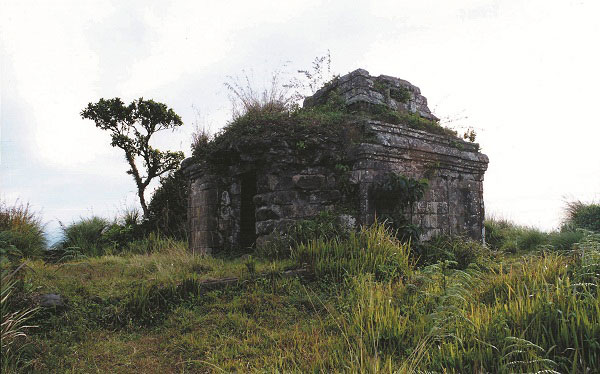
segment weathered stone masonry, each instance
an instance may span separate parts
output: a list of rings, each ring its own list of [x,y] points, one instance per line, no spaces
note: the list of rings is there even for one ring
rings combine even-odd
[[[240,154],[239,161],[218,173],[204,163],[186,160],[182,166],[189,176],[191,184],[188,211],[191,250],[200,253],[209,253],[252,245],[256,241],[261,241],[275,229],[283,229],[295,220],[313,217],[323,210],[338,211],[340,206],[356,205],[350,212],[357,224],[370,224],[379,213],[370,193],[373,184],[380,176],[392,171],[417,179],[428,178],[429,186],[423,199],[415,204],[407,214],[412,222],[422,227],[425,240],[437,234],[465,234],[477,239],[482,237],[484,215],[483,194],[483,179],[489,159],[478,151],[478,146],[453,136],[435,134],[403,125],[391,124],[370,120],[363,120],[356,123],[363,131],[371,134],[369,141],[355,145],[349,153],[348,163],[351,168],[343,175],[327,158],[327,153],[333,145],[325,144],[308,154],[299,154],[291,144],[278,144],[263,152],[247,152]],[[305,106],[318,105],[334,90],[348,106],[383,105],[394,110],[416,113],[425,118],[436,119],[427,107],[427,102],[418,88],[403,80],[386,76],[372,77],[364,70],[359,69],[343,77],[321,90],[305,101]],[[349,184],[356,193],[356,199],[349,199],[347,189]]]

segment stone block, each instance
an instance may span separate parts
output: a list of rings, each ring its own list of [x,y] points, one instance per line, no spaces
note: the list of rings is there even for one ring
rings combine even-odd
[[[268,220],[277,219],[281,218],[282,214],[282,210],[281,206],[277,205],[268,205],[270,206],[265,206],[261,207],[256,210],[256,221],[263,221]]]
[[[322,188],[326,180],[325,176],[321,174],[312,174],[310,175],[294,175],[292,178],[294,185],[298,188],[306,190],[313,190]]]
[[[289,204],[296,199],[298,195],[296,191],[284,190],[286,191],[278,191],[266,193],[259,194],[254,196],[253,201],[255,206],[257,207],[274,204]]]
[[[311,193],[308,200],[310,204],[329,204],[337,202],[341,199],[341,195],[340,191],[336,190],[325,190],[323,191],[316,191]]]

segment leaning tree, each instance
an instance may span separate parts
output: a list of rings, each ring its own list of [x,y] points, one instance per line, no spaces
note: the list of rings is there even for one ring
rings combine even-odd
[[[183,152],[161,151],[151,146],[150,141],[153,134],[163,130],[174,129],[183,124],[182,120],[172,109],[168,108],[165,104],[141,98],[128,105],[124,104],[119,97],[111,99],[101,99],[96,103],[90,103],[81,113],[82,118],[93,120],[98,128],[109,131],[112,139],[111,146],[121,148],[130,167],[127,173],[133,176],[135,181],[141,206],[145,217],[148,217],[148,209],[144,195],[146,189],[153,179],[177,168],[184,156]]]

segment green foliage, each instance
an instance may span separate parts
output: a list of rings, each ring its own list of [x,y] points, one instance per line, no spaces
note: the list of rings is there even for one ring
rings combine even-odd
[[[368,118],[394,124],[402,124],[415,129],[422,130],[436,134],[457,137],[457,132],[442,126],[438,122],[424,118],[415,113],[398,112],[384,105],[377,105],[375,106],[371,106],[366,110],[359,111],[356,113]]]
[[[186,241],[185,243],[172,237],[162,235],[156,232],[151,232],[143,237],[130,241],[116,253],[131,254],[149,254],[162,252],[171,248],[187,247]]]
[[[380,93],[387,99],[391,98],[398,102],[406,104],[412,97],[410,91],[404,87],[390,88],[380,81],[375,81],[373,88]]]
[[[516,253],[519,251],[530,251],[538,249],[565,250],[571,250],[585,237],[585,230],[578,228],[571,223],[565,223],[562,227],[560,231],[554,231],[549,233],[543,232],[534,228],[516,225],[506,220],[491,219],[487,219],[484,224],[485,228],[485,240],[487,245],[494,250],[498,250],[510,253]]]
[[[409,91],[404,87],[400,87],[395,89],[390,89],[389,96],[393,99],[399,102],[403,103],[407,103],[411,99],[411,95]]]
[[[347,227],[342,226],[336,214],[332,212],[322,211],[317,216],[312,219],[300,220],[289,228],[288,234],[293,240],[296,245],[308,243],[310,241],[318,238],[326,240],[335,239],[342,239],[347,237],[349,233]]]
[[[239,153],[244,152],[256,154],[267,151],[275,146],[286,144],[293,147],[299,155],[310,157],[316,148],[327,153],[326,160],[333,165],[345,163],[348,152],[353,144],[371,141],[360,124],[366,120],[372,119],[395,123],[401,123],[411,127],[441,134],[456,136],[456,133],[442,127],[436,122],[425,119],[415,114],[401,113],[386,107],[375,107],[364,110],[346,107],[343,100],[335,90],[328,92],[326,101],[321,105],[305,108],[287,105],[285,100],[267,95],[261,100],[255,91],[249,87],[242,89],[238,81],[235,95],[246,109],[242,111],[220,132],[211,137],[205,132],[200,132],[192,144],[193,156],[200,160],[206,160],[209,166],[226,165],[236,161]]]
[[[375,200],[376,204],[380,204],[380,206],[393,206],[401,209],[406,207],[422,198],[428,185],[428,181],[424,179],[420,180],[416,180],[403,175],[391,172],[384,175],[374,183],[371,192]]]
[[[339,280],[347,276],[363,274],[372,274],[379,280],[390,280],[409,275],[412,270],[412,265],[409,259],[409,245],[400,243],[381,223],[376,223],[367,228],[363,228],[358,232],[350,232],[349,238],[317,238],[293,248],[291,258],[296,261],[299,265],[306,264],[319,276],[329,276]]]
[[[160,185],[154,193],[148,207],[148,216],[145,224],[149,231],[154,231],[167,236],[182,240],[187,238],[187,204],[189,189],[187,177],[179,170],[162,177]]]
[[[579,201],[575,201],[567,203],[566,212],[567,217],[565,223],[575,228],[579,228],[596,232],[600,232],[600,204],[596,204],[592,203],[586,204]]]
[[[417,272],[405,282],[395,285],[374,283],[370,278],[357,278],[349,289],[353,302],[347,309],[343,331],[350,342],[354,357],[375,357],[377,365],[391,371],[408,366],[407,372],[424,371],[465,373],[470,372],[496,372],[500,373],[521,372],[593,372],[598,369],[599,339],[597,323],[600,299],[587,289],[574,287],[565,264],[568,260],[559,256],[535,257],[521,266],[507,269],[503,272],[486,274],[472,270],[452,270],[442,262]],[[496,289],[496,296],[489,301],[484,296],[501,284],[507,290],[502,294]]]
[[[511,253],[515,253],[520,250],[529,251],[536,249],[543,245],[548,243],[549,238],[549,234],[540,231],[534,228],[516,225],[506,220],[499,220],[489,219],[484,222],[485,230],[485,240],[491,249],[505,251]]]
[[[251,111],[233,120],[220,132],[205,142],[199,142],[193,152],[193,156],[200,160],[206,160],[210,166],[228,165],[236,161],[239,153],[246,152],[252,154],[258,154],[263,153],[274,147],[280,147],[286,144],[294,149],[299,156],[310,158],[317,148],[327,154],[326,161],[334,165],[343,161],[349,146],[362,136],[361,129],[348,121],[348,115],[338,110],[334,110],[328,107],[301,109],[293,111]]]
[[[106,99],[101,98],[97,103],[90,103],[81,113],[82,118],[94,121],[97,127],[110,133],[111,137],[111,146],[120,148],[124,151],[126,160],[131,168],[126,172],[133,177],[137,187],[141,206],[146,217],[148,210],[145,200],[144,193],[151,180],[177,168],[184,157],[183,152],[161,151],[150,145],[150,138],[157,132],[170,129],[183,125],[181,118],[171,109],[164,104],[141,98],[126,106],[120,98]],[[140,170],[138,162],[142,162],[144,176]]]
[[[371,189],[371,194],[374,199],[380,218],[395,231],[397,236],[403,240],[418,239],[420,232],[419,228],[411,223],[410,219],[406,218],[407,214],[412,214],[412,208],[413,204],[422,198],[428,185],[427,179],[416,180],[397,173],[390,172],[385,174],[380,178],[376,180]],[[406,212],[407,207],[409,211]]]
[[[89,257],[96,257],[108,254],[145,254],[159,252],[172,247],[179,247],[181,242],[172,236],[167,236],[157,231],[150,231],[148,234],[144,226],[148,224],[142,222],[136,210],[125,211],[122,216],[112,221],[96,216],[81,219],[68,225],[62,225],[63,239],[51,250],[46,253],[46,260],[52,262],[62,262]]]
[[[452,265],[451,268],[464,270],[472,264],[478,264],[482,265],[489,261],[491,254],[489,250],[481,244],[481,242],[458,236],[438,236],[428,241],[420,243],[413,244],[414,254],[418,259],[418,265],[425,266],[435,264],[439,262],[449,261]]]
[[[30,257],[35,257],[41,255],[46,247],[46,241],[43,230],[44,226],[36,213],[31,210],[29,204],[22,204],[16,203],[12,206],[8,206],[5,202],[0,201],[0,249],[14,254],[18,252],[19,256]]]
[[[580,242],[584,237],[584,232],[580,231],[561,231],[559,232],[553,232],[549,234],[549,238],[548,243],[552,248],[559,250],[572,250],[576,244]]]

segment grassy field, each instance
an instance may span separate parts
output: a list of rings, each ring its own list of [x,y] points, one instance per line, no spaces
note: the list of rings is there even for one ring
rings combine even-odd
[[[42,294],[61,294],[66,303],[63,307],[37,308],[21,330],[26,336],[13,338],[8,354],[3,342],[2,372],[147,373],[293,372],[482,373],[600,373],[600,297],[597,290],[600,272],[600,234],[582,230],[577,234],[544,233],[501,221],[488,221],[491,243],[487,246],[464,239],[450,238],[412,246],[400,242],[380,224],[348,235],[328,238],[321,237],[293,245],[289,253],[278,260],[260,253],[235,257],[203,257],[190,254],[184,243],[170,240],[144,254],[127,252],[69,259],[55,263],[33,258],[24,260],[25,265],[11,277],[10,310],[24,310],[38,304]],[[3,261],[3,270],[12,269],[22,261]],[[305,272],[289,275],[288,269],[305,268]],[[230,280],[222,285],[210,281],[225,278]],[[567,250],[556,247],[566,242],[572,243]]]

